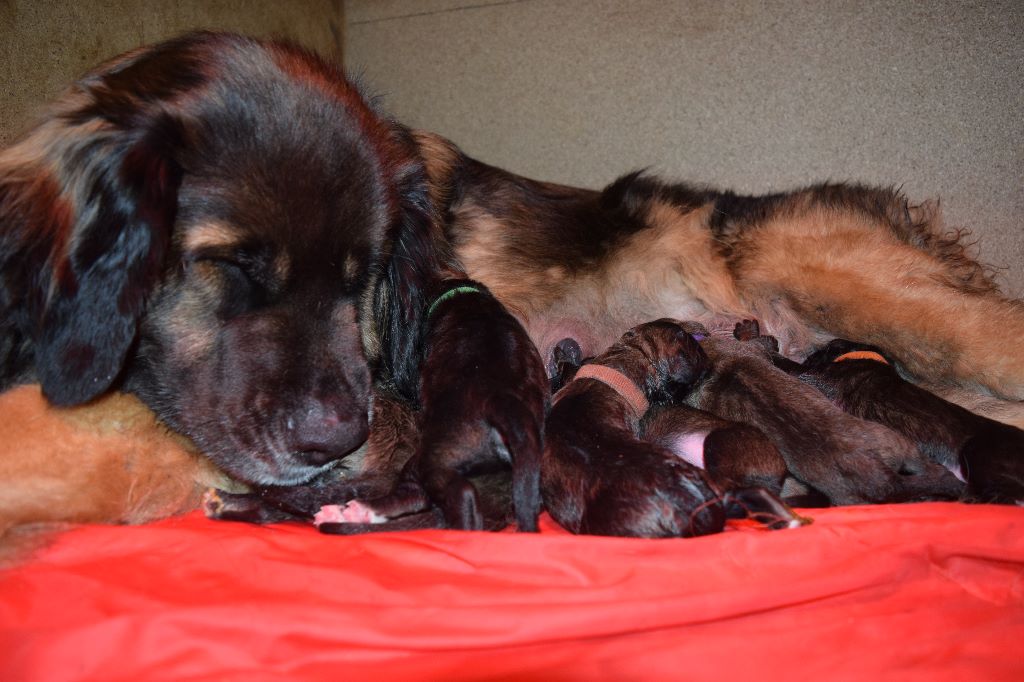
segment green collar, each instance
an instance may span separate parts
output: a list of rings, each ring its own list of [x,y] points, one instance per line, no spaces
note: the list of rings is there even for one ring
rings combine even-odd
[[[463,285],[451,289],[439,296],[429,307],[427,313],[427,318],[430,317],[438,306],[445,301],[450,299],[459,294],[468,293],[483,293],[478,287],[469,285]]]

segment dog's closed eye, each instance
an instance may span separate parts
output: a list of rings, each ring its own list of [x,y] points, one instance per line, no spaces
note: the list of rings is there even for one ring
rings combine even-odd
[[[265,284],[266,280],[252,263],[219,255],[201,255],[190,259],[187,263],[188,274],[201,288],[215,299],[218,316],[223,319],[229,319],[265,306],[269,301],[271,292]]]

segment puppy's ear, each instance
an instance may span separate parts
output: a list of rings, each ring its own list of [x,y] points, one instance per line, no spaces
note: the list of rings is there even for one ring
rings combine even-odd
[[[701,379],[702,380],[711,369],[710,360],[694,337],[676,325],[673,344],[675,352],[668,353],[665,362],[664,396],[656,396],[655,401],[681,402]]]
[[[85,402],[107,389],[118,375],[134,338],[146,297],[161,272],[175,214],[181,171],[172,154],[181,141],[180,124],[143,92],[117,91],[117,79],[125,79],[136,66],[122,64],[119,73],[89,77],[60,101],[52,114],[16,145],[0,155],[0,312],[5,317],[0,334],[31,339],[36,375],[48,399],[61,406]]]

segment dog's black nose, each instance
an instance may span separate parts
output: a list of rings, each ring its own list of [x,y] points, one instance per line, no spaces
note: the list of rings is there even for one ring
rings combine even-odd
[[[368,421],[364,411],[347,410],[338,405],[333,405],[334,401],[326,401],[311,399],[298,413],[288,418],[287,425],[290,436],[291,449],[303,463],[314,466],[321,466],[348,454],[364,443],[368,435]]]

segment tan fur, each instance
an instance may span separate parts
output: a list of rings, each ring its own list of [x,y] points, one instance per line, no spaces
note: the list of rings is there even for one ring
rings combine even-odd
[[[240,236],[238,230],[227,224],[220,222],[209,222],[204,224],[190,227],[184,234],[182,246],[186,253],[202,251],[206,249],[230,249],[238,243]]]
[[[943,386],[924,386],[946,400],[987,418],[1024,429],[1024,401],[1008,401],[1002,400],[957,387]]]
[[[435,206],[445,205],[450,197],[451,187],[451,174],[460,157],[458,150],[447,140],[435,134],[421,130],[413,130],[412,135],[423,157],[426,173],[429,180],[429,191],[430,197]]]
[[[948,270],[940,260],[893,237],[891,233],[852,213],[811,209],[804,213],[777,217],[758,229],[757,242],[744,252],[737,284],[753,311],[772,323],[763,310],[780,301],[794,313],[836,336],[851,338],[883,347],[902,349],[899,358],[913,375],[930,379],[953,378],[970,387],[987,386],[1006,396],[1024,397],[1024,354],[1007,352],[1007,339],[1024,338],[1024,310],[1018,302],[1009,301],[994,293],[982,296],[947,286]],[[875,324],[880,318],[887,321],[885,328]]]
[[[22,525],[58,524],[96,522],[137,524],[197,509],[203,489],[211,485],[239,489],[206,459],[198,455],[187,440],[167,430],[141,402],[125,394],[111,394],[85,406],[74,408],[56,408],[46,403],[37,386],[28,385],[0,394],[0,482],[0,557],[9,545],[21,545],[27,535]]]
[[[221,276],[215,265],[208,263],[197,263],[192,267],[190,276],[195,277],[203,286],[185,289],[175,305],[174,314],[167,317],[167,325],[174,333],[175,343],[174,354],[184,362],[191,358],[203,357],[216,341],[215,328],[210,324],[205,324],[214,313],[216,302],[220,300]]]
[[[470,204],[460,208],[459,220],[474,226],[467,242],[458,247],[459,260],[470,278],[487,282],[488,287],[499,300],[516,315],[525,321],[530,320],[537,312],[551,306],[560,296],[559,288],[544,286],[546,279],[542,270],[529,268],[509,268],[508,263],[511,256],[503,237],[507,228],[504,223],[484,210]]]
[[[706,320],[713,315],[743,318],[745,307],[733,285],[726,263],[716,252],[705,224],[711,207],[687,212],[663,202],[653,202],[647,213],[650,228],[632,235],[610,257],[592,269],[575,275],[558,266],[541,267],[520,261],[515,269],[506,266],[512,255],[502,237],[506,229],[500,221],[480,210],[462,207],[458,219],[473,226],[466,243],[457,250],[470,277],[485,281],[498,298],[522,320],[544,356],[562,338],[571,334],[580,344],[585,354],[599,353],[628,328],[644,320],[666,317]]]

